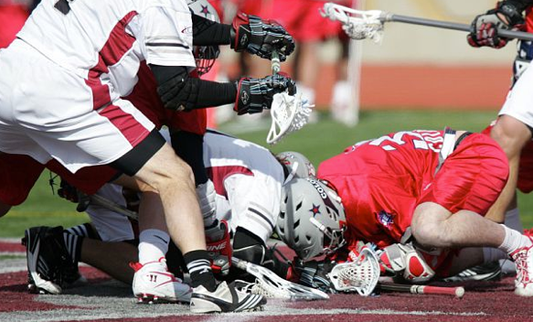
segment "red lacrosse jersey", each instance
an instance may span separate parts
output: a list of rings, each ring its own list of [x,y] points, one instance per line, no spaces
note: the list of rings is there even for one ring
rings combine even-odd
[[[376,139],[362,142],[347,148],[343,153],[321,163],[318,169],[318,177],[329,181],[338,191],[344,205],[348,228],[346,238],[350,245],[359,240],[374,243],[381,248],[400,241],[403,234],[410,225],[414,210],[422,202],[436,202],[454,214],[463,208],[484,215],[499,195],[505,184],[508,174],[508,164],[504,153],[494,141],[485,135],[472,134],[465,138],[447,158],[438,171],[439,155],[443,141],[443,131],[427,131],[417,130],[393,133]]]

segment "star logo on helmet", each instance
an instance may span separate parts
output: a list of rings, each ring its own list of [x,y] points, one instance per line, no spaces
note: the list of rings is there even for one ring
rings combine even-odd
[[[312,207],[309,211],[313,213],[313,217],[314,217],[318,214],[320,214],[320,205],[315,205],[314,203]]]
[[[204,14],[205,17],[209,16],[207,15],[210,14],[209,10],[207,6],[204,6],[202,5],[201,13]]]

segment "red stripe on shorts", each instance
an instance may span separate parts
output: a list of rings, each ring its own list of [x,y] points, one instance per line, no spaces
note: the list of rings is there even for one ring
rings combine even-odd
[[[98,112],[100,115],[109,119],[111,123],[115,125],[120,131],[132,146],[134,146],[138,143],[137,141],[146,137],[150,133],[147,129],[142,126],[139,126],[139,122],[130,114],[123,111],[119,106],[113,105],[109,105]]]

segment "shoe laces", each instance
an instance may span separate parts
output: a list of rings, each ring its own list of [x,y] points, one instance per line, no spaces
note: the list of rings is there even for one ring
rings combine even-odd
[[[531,283],[530,275],[529,258],[528,254],[533,246],[523,247],[518,249],[511,255],[515,263],[516,267],[517,275],[516,280],[521,283],[525,285]]]

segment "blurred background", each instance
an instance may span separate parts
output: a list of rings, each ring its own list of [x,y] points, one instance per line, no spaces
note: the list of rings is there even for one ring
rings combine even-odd
[[[382,41],[376,44],[370,40],[359,41],[349,40],[338,23],[321,17],[319,11],[326,1],[312,0],[212,0],[222,22],[230,23],[238,10],[277,21],[288,29],[297,41],[297,49],[287,62],[282,63],[282,70],[290,74],[298,83],[298,90],[308,99],[316,105],[311,122],[299,132],[294,133],[275,146],[268,146],[274,153],[290,150],[302,152],[317,166],[323,160],[341,152],[344,148],[356,142],[399,130],[452,128],[479,131],[486,127],[497,115],[498,110],[504,101],[510,84],[513,60],[516,54],[516,42],[512,41],[503,49],[473,48],[467,44],[465,32],[447,30],[394,22],[386,23]],[[26,203],[13,209],[0,223],[0,237],[20,237],[25,228],[36,225],[72,225],[88,220],[84,215],[75,212],[75,205],[53,195],[59,181],[52,173],[46,173],[37,184]],[[483,13],[495,5],[495,0],[464,1],[460,0],[343,0],[335,2],[344,6],[366,10],[380,10],[403,15],[469,24],[476,15]],[[270,114],[236,116],[230,105],[210,110],[210,126],[266,146],[265,140],[270,124]],[[270,73],[270,62],[222,48],[221,54],[208,78],[221,81],[238,79],[242,75],[262,77]],[[36,3],[29,0],[0,0],[0,48],[9,44]],[[524,227],[533,226],[533,203],[527,196],[519,195],[519,203]]]

